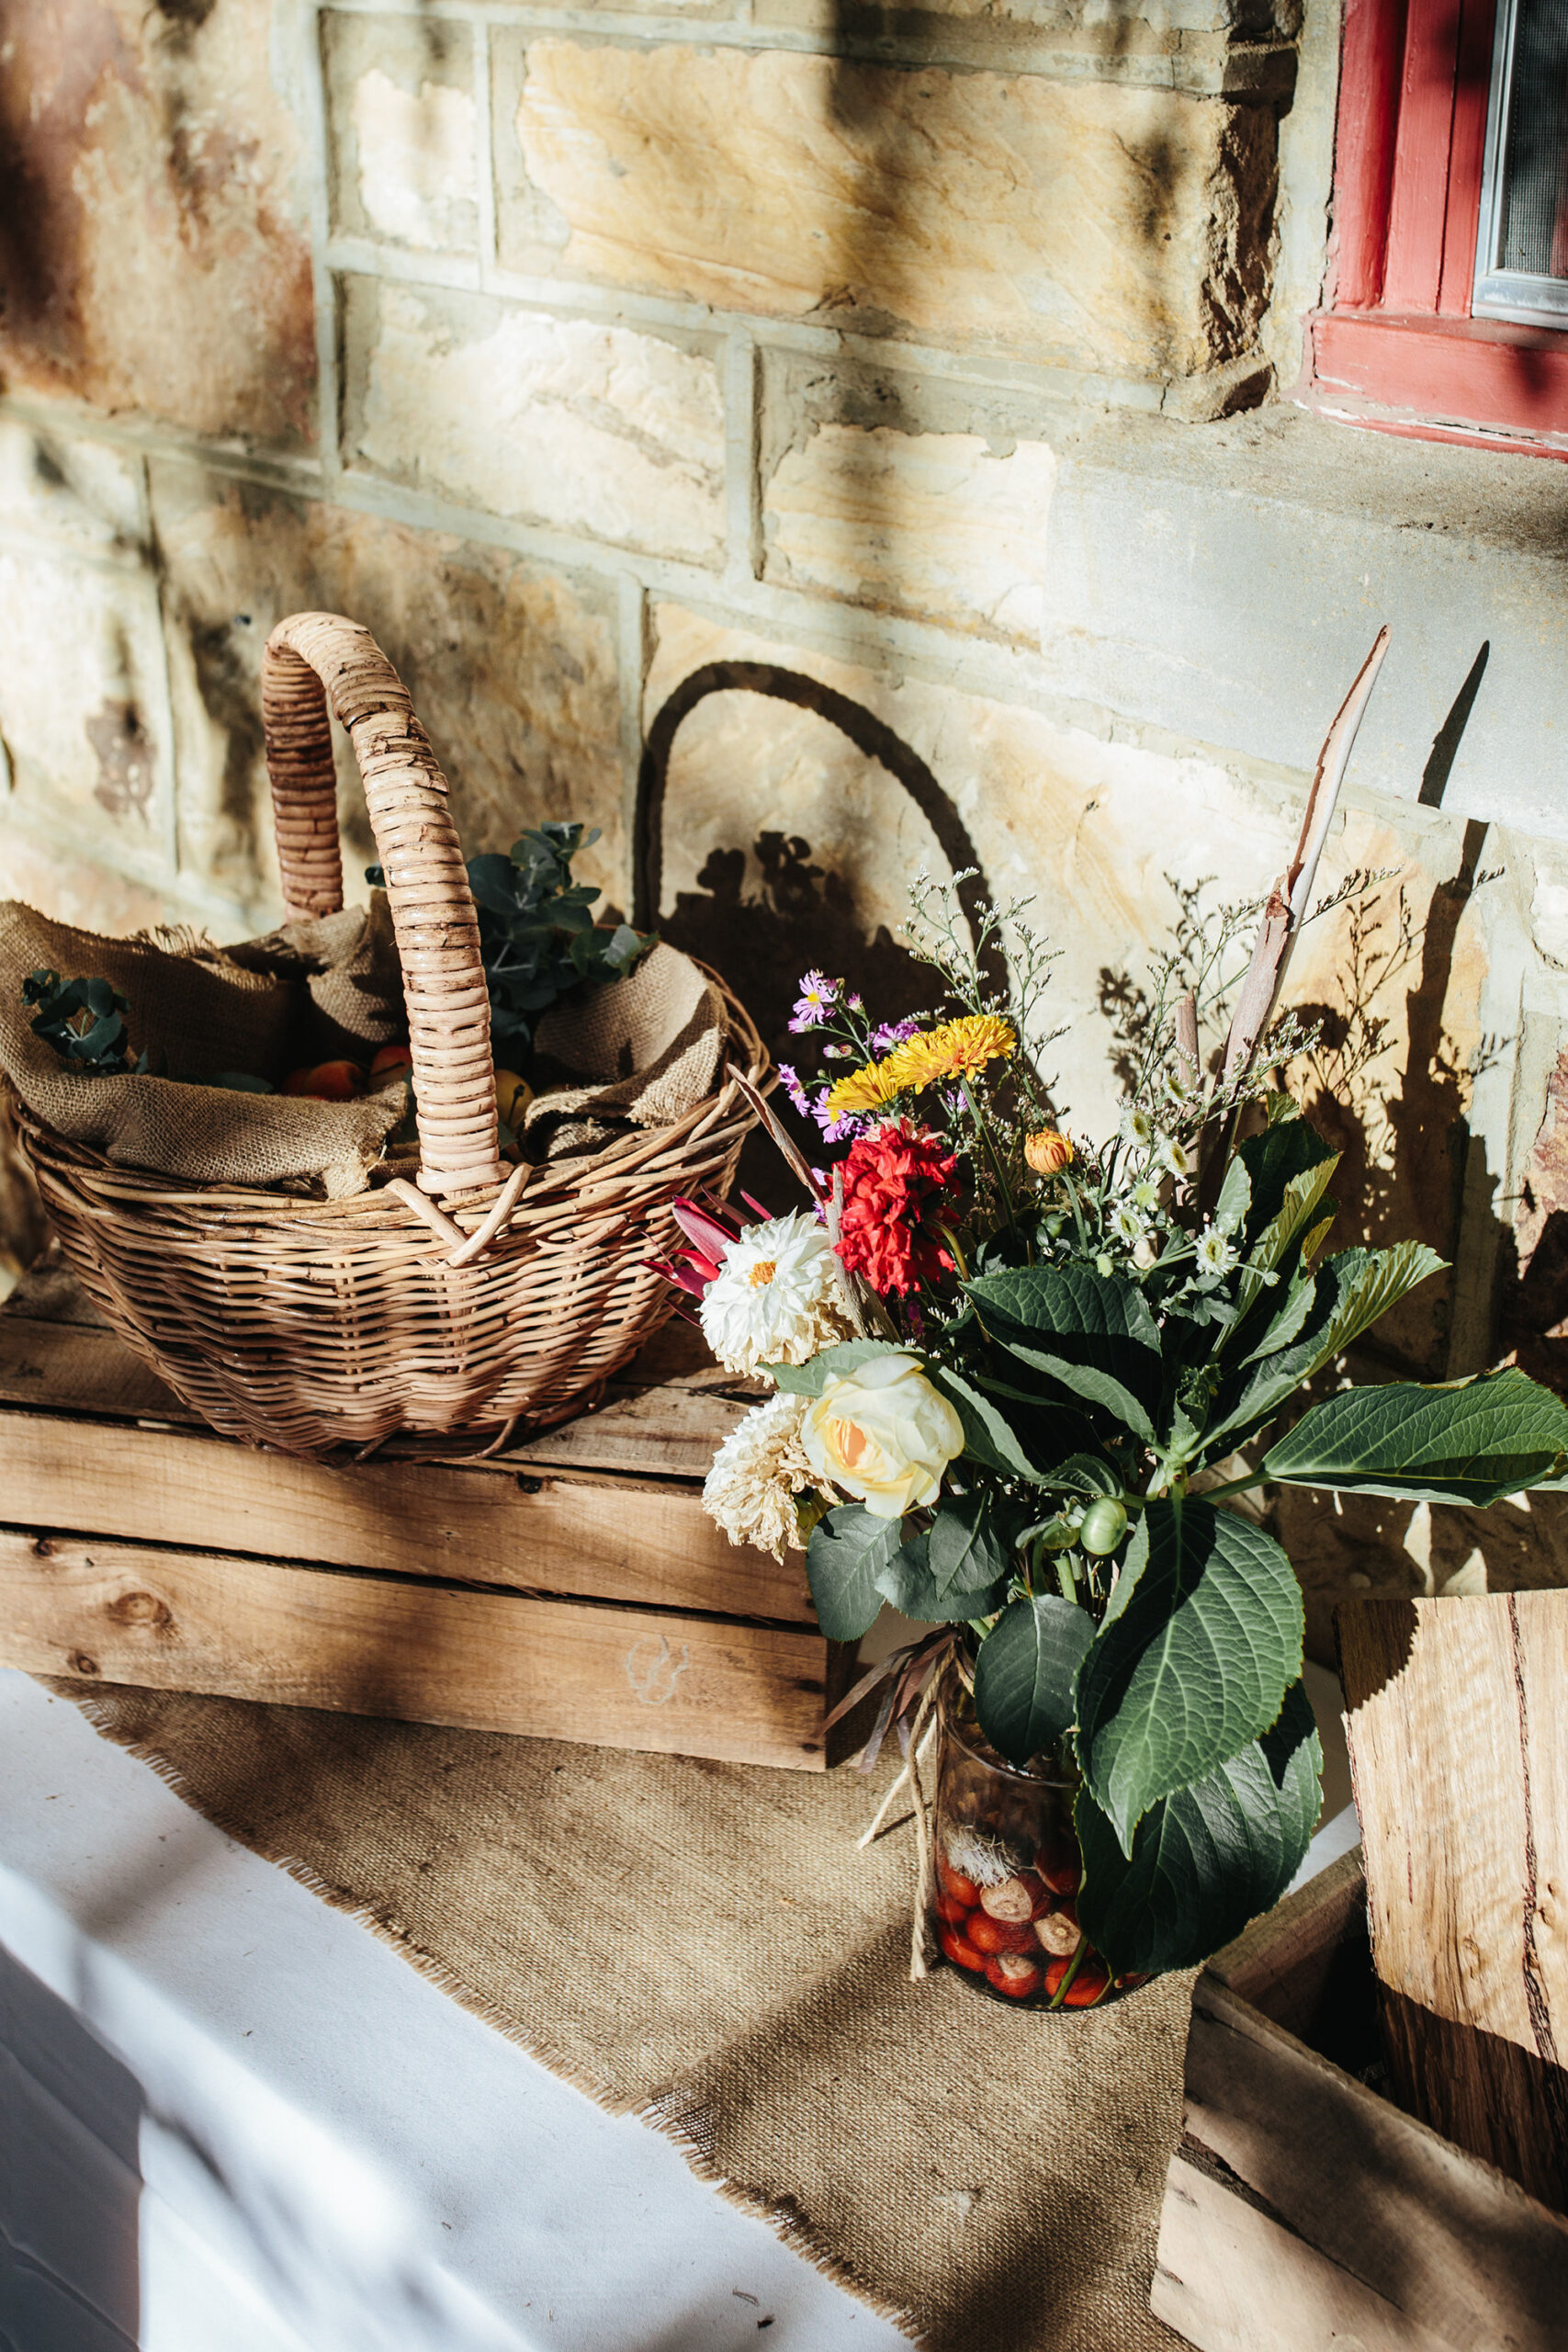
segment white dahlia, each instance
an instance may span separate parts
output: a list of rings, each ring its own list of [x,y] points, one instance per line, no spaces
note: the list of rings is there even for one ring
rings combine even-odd
[[[729,1371],[747,1374],[770,1362],[804,1363],[824,1348],[850,1335],[836,1287],[835,1261],[825,1231],[809,1213],[796,1213],[750,1227],[727,1249],[716,1276],[703,1295],[699,1311],[705,1338],[716,1359]]]
[[[704,1508],[734,1545],[750,1544],[782,1561],[785,1548],[804,1548],[795,1504],[797,1490],[818,1491],[818,1480],[801,1446],[800,1428],[807,1399],[782,1392],[749,1411],[717,1450],[704,1487]]]

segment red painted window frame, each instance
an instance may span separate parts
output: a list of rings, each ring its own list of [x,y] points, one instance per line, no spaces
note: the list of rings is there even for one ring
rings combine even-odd
[[[1346,0],[1335,164],[1334,228],[1325,305],[1309,319],[1303,398],[1322,413],[1382,431],[1568,458],[1568,332],[1471,317],[1495,0]]]

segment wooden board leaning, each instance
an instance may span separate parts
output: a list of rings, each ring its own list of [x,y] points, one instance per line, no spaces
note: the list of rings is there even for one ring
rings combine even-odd
[[[823,1725],[853,1662],[817,1630],[799,1553],[783,1564],[730,1545],[703,1513],[699,1490],[714,1449],[743,1407],[676,1325],[611,1385],[599,1409],[486,1460],[301,1459],[250,1450],[213,1434],[107,1330],[67,1273],[37,1271],[0,1310],[0,1663],[28,1670],[819,1771],[829,1760]]]
[[[1212,1960],[1197,1980],[1186,2060],[1183,2135],[1168,2174],[1151,2307],[1201,2352],[1315,2352],[1356,2343],[1373,2352],[1562,2352],[1568,2303],[1568,2221],[1401,2109],[1376,2088],[1379,2047],[1359,1852],[1343,1858]]]

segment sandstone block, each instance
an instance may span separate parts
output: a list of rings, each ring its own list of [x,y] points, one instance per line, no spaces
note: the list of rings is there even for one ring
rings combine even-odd
[[[467,27],[434,19],[327,13],[321,21],[331,141],[334,225],[350,234],[378,238],[425,251],[474,252],[479,235],[479,142],[471,34]]]
[[[0,361],[11,388],[66,393],[107,409],[143,409],[200,432],[295,444],[313,435],[315,340],[299,112],[276,88],[269,49],[274,14],[270,0],[204,0],[204,5],[145,8],[137,0],[40,0],[7,13],[0,59],[0,143],[8,153],[6,235],[0,250]]]
[[[0,734],[10,757],[9,812],[36,833],[59,838],[63,851],[106,847],[108,860],[155,878],[166,872],[173,780],[157,594],[151,575],[0,542],[0,632],[6,656],[0,667]]]
[[[0,417],[0,535],[34,534],[102,554],[120,553],[134,558],[144,545],[146,534],[141,461],[138,457],[66,431]]]
[[[920,434],[827,423],[784,455],[765,488],[766,576],[785,584],[823,588],[851,600],[996,634],[1037,639],[1043,620],[1047,517],[1057,469],[1054,452],[1042,442],[1024,442],[998,457],[978,435]]]
[[[1272,128],[1220,101],[1097,82],[887,67],[807,54],[614,47],[508,31],[497,35],[498,198],[502,256],[511,266],[675,294],[724,308],[1010,352],[1106,372],[1151,376],[1197,372],[1249,346],[1261,313],[1275,171]]]
[[[580,585],[501,551],[220,479],[202,468],[159,460],[152,470],[153,512],[164,565],[170,668],[178,752],[182,862],[246,908],[256,922],[276,919],[276,872],[260,726],[260,651],[275,622],[299,608],[340,610],[369,627],[401,674],[448,775],[457,824],[468,852],[507,848],[525,824],[570,816],[604,828],[604,841],[582,862],[585,874],[626,903],[619,706],[612,616]],[[349,896],[363,899],[362,866],[375,855],[350,754],[340,736],[340,793]]]
[[[1045,1026],[1066,1028],[1042,1057],[1076,1131],[1092,1136],[1114,1128],[1135,1000],[1154,956],[1168,947],[1180,909],[1167,876],[1206,886],[1202,906],[1262,895],[1286,863],[1300,822],[1300,802],[1258,788],[1206,759],[1179,758],[1070,729],[1020,704],[873,670],[724,627],[662,604],[645,695],[645,727],[682,680],[715,661],[764,662],[838,689],[882,719],[930,769],[964,861],[979,865],[993,900],[1032,897],[1032,919],[1060,951],[1042,1009]],[[779,953],[798,959],[783,980],[825,956],[831,970],[867,948],[904,922],[909,881],[921,864],[940,875],[946,865],[936,833],[897,782],[821,716],[756,693],[726,688],[699,702],[676,734],[668,779],[663,916],[679,944],[686,922],[760,993],[775,984],[762,969],[757,909],[786,911]],[[1461,924],[1438,989],[1449,1069],[1408,1088],[1410,966],[1399,960],[1399,883],[1394,881],[1368,919],[1381,927],[1352,951],[1345,914],[1307,930],[1292,967],[1292,999],[1331,1016],[1329,1046],[1299,1075],[1346,1159],[1337,1187],[1347,1240],[1365,1219],[1385,1235],[1416,1231],[1450,1256],[1452,1202],[1445,1138],[1461,1107],[1486,947],[1476,924]],[[1416,923],[1457,856],[1460,827],[1408,831],[1350,810],[1324,856],[1323,891],[1355,866],[1399,868]],[[1387,1021],[1375,1058],[1351,1077],[1344,1043],[1367,1018]],[[1412,1352],[1427,1341],[1413,1300]],[[1427,1148],[1412,1138],[1412,1125],[1431,1129]]]
[[[711,352],[601,322],[564,318],[482,298],[355,279],[345,285],[345,341],[349,357],[344,443],[351,462],[463,503],[702,564],[722,560],[724,535],[724,420],[718,368]]]

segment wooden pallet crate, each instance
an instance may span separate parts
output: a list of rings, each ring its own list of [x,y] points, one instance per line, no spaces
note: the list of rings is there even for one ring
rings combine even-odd
[[[38,1270],[0,1310],[0,1664],[47,1673],[820,1771],[829,1760],[823,1724],[853,1662],[817,1629],[799,1553],[783,1564],[729,1544],[701,1510],[700,1487],[715,1447],[743,1408],[682,1324],[671,1327],[611,1385],[599,1409],[486,1461],[304,1460],[247,1449],[214,1434],[114,1337],[65,1272]]]
[[[1156,2314],[1203,2352],[1561,2352],[1568,2338],[1568,2221],[1382,2097],[1365,1889],[1359,1852],[1345,1857],[1211,1961],[1196,1984],[1186,2060],[1183,2137],[1168,2168],[1151,2303]]]

